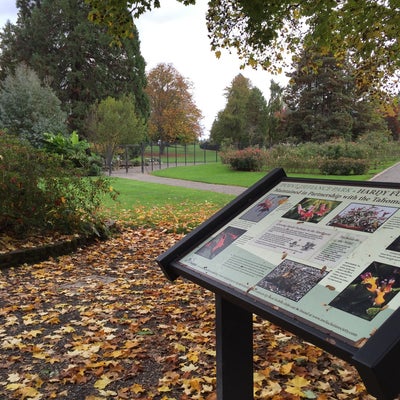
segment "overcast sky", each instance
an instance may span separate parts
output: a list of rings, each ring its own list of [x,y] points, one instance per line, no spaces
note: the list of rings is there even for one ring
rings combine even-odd
[[[193,6],[184,6],[175,0],[161,0],[161,8],[145,14],[136,22],[139,32],[141,52],[147,63],[147,71],[161,63],[172,63],[179,73],[192,82],[194,101],[203,114],[204,137],[208,137],[209,131],[217,113],[225,107],[224,89],[229,86],[236,75],[241,73],[263,92],[267,101],[269,97],[269,89],[271,78],[285,85],[287,81],[284,77],[274,77],[264,71],[258,71],[248,68],[240,71],[240,63],[236,55],[224,52],[219,60],[211,51],[207,32],[205,18],[208,0],[197,0],[197,4]],[[17,11],[14,0],[0,0],[0,27],[4,26],[7,20],[16,21]]]

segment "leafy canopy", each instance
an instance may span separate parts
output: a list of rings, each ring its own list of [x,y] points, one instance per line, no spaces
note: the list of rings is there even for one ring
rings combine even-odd
[[[207,25],[212,48],[218,57],[222,49],[235,49],[245,65],[254,66],[260,65],[271,72],[279,73],[290,63],[290,54],[298,54],[300,49],[313,44],[338,58],[345,53],[349,53],[357,71],[357,84],[363,86],[378,87],[386,83],[398,72],[400,65],[400,44],[398,39],[400,22],[400,5],[398,0],[323,0],[318,2],[311,0],[302,1],[294,0],[210,0],[207,18]],[[107,2],[100,0],[85,0],[91,7],[90,19],[107,25],[111,33],[117,38],[123,37],[129,26],[121,22],[124,11],[128,8],[135,18],[161,4],[158,0],[111,0]],[[185,4],[195,4],[195,0],[177,0]]]
[[[227,104],[223,110],[219,112],[212,126],[210,138],[213,143],[235,144],[241,148],[257,145],[264,145],[267,120],[267,104],[260,90],[252,85],[249,79],[239,73],[232,81],[231,85],[225,89],[225,96],[227,100]]]

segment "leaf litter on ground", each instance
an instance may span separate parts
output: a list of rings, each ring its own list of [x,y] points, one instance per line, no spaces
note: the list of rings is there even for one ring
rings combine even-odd
[[[114,238],[85,247],[73,254],[35,264],[0,270],[0,399],[38,400],[43,399],[94,400],[104,399],[179,400],[193,399],[216,400],[216,380],[214,314],[214,297],[212,293],[184,279],[169,283],[155,262],[155,258],[181,238],[182,234],[168,233],[166,229],[126,227]],[[350,399],[371,400],[356,370],[350,365],[270,323],[254,315],[254,399]]]

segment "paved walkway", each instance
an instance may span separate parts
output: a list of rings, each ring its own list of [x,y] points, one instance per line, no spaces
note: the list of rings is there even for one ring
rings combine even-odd
[[[130,169],[128,173],[122,170],[115,172],[111,176],[131,179],[153,183],[165,184],[165,185],[185,187],[194,189],[205,190],[228,194],[237,196],[247,189],[243,187],[225,185],[211,184],[192,181],[167,178],[155,176],[150,174],[151,171],[143,173],[140,170]],[[375,181],[400,183],[400,162],[395,165],[380,173],[371,179],[371,181]]]
[[[113,172],[111,177],[117,177],[126,178],[153,183],[166,184],[164,185],[177,186],[184,187],[193,189],[206,190],[221,193],[227,194],[238,195],[247,189],[244,187],[234,186],[213,184],[184,180],[160,177],[152,175],[148,173],[134,172],[130,172],[120,171],[118,172]]]
[[[371,181],[376,181],[387,182],[400,183],[400,162],[393,166],[381,172],[371,179]]]

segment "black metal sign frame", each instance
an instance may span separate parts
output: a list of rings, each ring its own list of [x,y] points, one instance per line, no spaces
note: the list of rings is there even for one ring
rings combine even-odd
[[[369,393],[383,400],[394,399],[400,392],[400,369],[395,366],[400,354],[400,308],[396,305],[400,283],[400,189],[398,185],[389,183],[297,179],[288,178],[282,169],[275,169],[156,259],[167,278],[173,281],[181,275],[216,294],[217,363],[217,392],[220,400],[252,400],[252,313],[259,315],[355,366]],[[372,262],[356,277],[350,277],[357,246],[370,246],[371,236],[378,249],[381,235],[386,242],[393,237],[393,247],[384,246],[381,257],[393,257],[389,262]],[[256,278],[257,284],[246,288],[247,281],[242,281],[240,268],[249,270],[253,261],[253,251],[259,259],[264,253],[274,257],[281,251],[281,263],[262,279]],[[328,316],[323,319],[300,307],[310,293],[311,281],[317,297],[322,290],[335,290],[333,283],[337,281],[339,294],[330,302]],[[293,268],[304,272],[308,284],[299,286],[299,294],[288,294],[277,282],[290,275]],[[245,254],[252,258],[234,269],[235,257],[229,254],[230,245],[239,241]],[[377,328],[367,336],[362,333],[357,337],[358,324],[368,326],[377,320]],[[360,321],[348,329],[341,327],[340,314],[346,321]],[[351,309],[344,303],[350,298],[357,298],[358,304]],[[246,237],[247,227],[256,231],[255,237]],[[339,264],[344,265],[341,278],[337,270]],[[229,234],[233,239],[222,244]],[[237,270],[238,278],[233,278],[223,267],[235,276]],[[365,307],[365,301],[372,301],[371,306]],[[350,280],[345,286],[343,275]],[[324,278],[329,284],[319,285]],[[198,265],[196,257],[205,262]],[[218,258],[224,264],[218,265]]]

